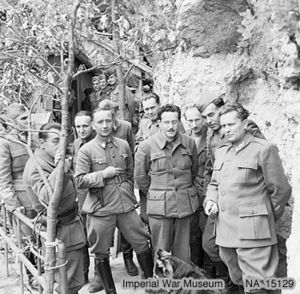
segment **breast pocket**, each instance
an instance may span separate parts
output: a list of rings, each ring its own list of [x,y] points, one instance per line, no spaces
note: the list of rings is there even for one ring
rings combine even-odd
[[[150,167],[152,172],[158,172],[165,171],[167,168],[167,163],[166,154],[163,152],[157,152],[159,153],[155,153],[151,154],[150,159]]]
[[[238,171],[237,178],[237,182],[242,183],[257,183],[258,181],[258,165],[256,161],[241,161],[237,163]]]
[[[180,165],[182,169],[190,169],[192,165],[192,155],[190,150],[182,150],[182,159],[181,159],[182,161]]]
[[[106,158],[102,157],[96,157],[92,159],[92,165],[93,171],[97,171],[104,170],[107,166],[107,162]]]
[[[12,161],[12,170],[15,172],[23,170],[26,163],[29,157],[29,156],[25,148],[23,150],[23,148],[21,149],[13,150],[11,151]]]
[[[222,161],[217,161],[214,163],[213,170],[214,177],[217,182],[218,183],[219,183],[220,175],[224,162]]]
[[[265,205],[259,205],[255,206],[250,206],[244,207],[242,206],[238,208],[239,217],[238,222],[238,231],[239,239],[251,240],[266,239],[271,238],[270,226],[268,218],[268,211]]]

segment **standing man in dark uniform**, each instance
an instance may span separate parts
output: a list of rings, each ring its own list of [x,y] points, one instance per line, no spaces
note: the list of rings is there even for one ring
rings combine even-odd
[[[9,212],[11,213],[22,207],[21,211],[24,210],[24,214],[29,218],[35,218],[36,214],[26,192],[23,180],[23,173],[25,165],[29,157],[27,150],[23,145],[11,141],[21,141],[26,144],[26,134],[22,133],[16,129],[12,129],[9,134],[3,134],[0,139],[0,200],[3,200]],[[28,112],[23,104],[13,103],[8,106],[7,114],[9,118],[21,128],[26,129],[28,120]],[[20,222],[21,226],[21,237],[22,243],[25,247],[25,237],[33,236],[32,234],[32,230],[22,222]],[[26,269],[27,274],[30,287],[35,290],[38,290],[38,285],[31,273]],[[25,251],[26,255],[30,262],[35,265],[36,264],[34,256],[30,251]],[[15,235],[18,231],[16,226],[17,222],[16,218],[13,215],[13,224]]]
[[[242,286],[246,284],[247,279],[262,280],[275,277],[278,261],[278,254],[275,221],[279,219],[291,194],[291,189],[286,178],[278,153],[278,149],[264,139],[254,137],[247,129],[247,120],[249,112],[237,103],[223,106],[219,113],[221,127],[228,141],[222,144],[216,151],[212,177],[207,192],[207,198],[205,210],[207,214],[216,216],[216,242],[220,247],[220,256],[229,269],[230,277],[235,284]],[[246,289],[245,293],[265,294],[270,292],[264,289]]]
[[[135,178],[137,187],[147,196],[147,213],[149,217],[149,221],[153,248],[155,252],[159,249],[170,251],[177,257],[182,259],[187,262],[190,262],[189,246],[191,216],[199,207],[198,192],[194,182],[198,171],[198,166],[196,146],[194,140],[184,135],[179,133],[178,129],[181,116],[181,112],[179,106],[168,104],[158,110],[158,115],[161,130],[146,140],[140,143],[135,155]]]
[[[63,183],[63,189],[60,201],[57,210],[57,217],[56,238],[64,242],[66,249],[67,269],[68,294],[77,294],[84,283],[83,266],[83,248],[86,242],[83,226],[78,211],[78,206],[76,200],[76,190],[72,176],[68,171],[68,167],[66,162]],[[36,149],[34,153],[37,161],[42,169],[52,188],[54,190],[57,174],[57,170],[56,165],[61,156],[59,151],[60,133],[61,126],[57,123],[46,123],[41,128],[39,133],[40,147]],[[52,196],[48,192],[46,185],[42,179],[32,158],[27,161],[24,171],[23,177],[26,190],[35,210],[39,212],[43,210],[44,206],[48,206]],[[35,201],[39,198],[39,202]]]
[[[116,293],[115,285],[113,279],[109,263],[109,248],[116,225],[131,244],[137,255],[137,258],[146,278],[153,276],[153,264],[152,255],[148,243],[148,235],[142,223],[135,210],[136,201],[133,190],[133,162],[132,153],[128,143],[121,139],[112,136],[113,124],[113,117],[111,111],[107,110],[97,110],[94,112],[93,125],[97,135],[95,138],[83,146],[79,151],[76,163],[75,177],[78,187],[84,189],[88,188],[89,192],[83,206],[83,210],[87,215],[88,238],[92,253],[94,253],[98,260],[97,267],[106,293]]]

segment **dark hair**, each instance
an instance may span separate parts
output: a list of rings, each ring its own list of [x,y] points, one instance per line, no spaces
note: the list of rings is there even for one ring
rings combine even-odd
[[[233,102],[228,102],[230,103],[227,103],[223,106],[222,107],[219,113],[219,117],[227,113],[231,112],[235,112],[237,113],[239,118],[243,121],[247,119],[249,115],[249,111],[243,107],[240,103],[236,102],[232,103]]]
[[[61,125],[58,123],[52,122],[54,123],[46,123],[42,125],[38,134],[39,139],[40,139],[46,140],[48,137],[48,133],[46,132],[42,132],[46,130],[47,130],[47,131],[51,129],[55,129],[59,131],[61,130]]]
[[[91,112],[86,110],[82,110],[82,111],[77,112],[75,116],[76,119],[76,117],[85,116],[89,116],[92,120],[92,113]]]
[[[202,116],[201,112],[200,107],[199,105],[194,103],[189,103],[191,104],[187,104],[184,108],[183,111],[185,120],[186,118],[186,113],[188,109],[191,109],[196,108]]]
[[[143,103],[145,101],[151,99],[155,99],[156,102],[159,106],[160,102],[160,97],[155,93],[153,92],[149,94],[144,97],[143,98],[141,102]]]
[[[158,109],[157,116],[160,121],[162,114],[162,113],[167,112],[177,112],[178,114],[178,118],[180,121],[181,117],[181,112],[180,108],[176,105],[172,104],[167,104],[163,106]]]
[[[223,99],[224,98],[219,97],[212,101],[212,103],[217,107],[222,107],[225,103]]]

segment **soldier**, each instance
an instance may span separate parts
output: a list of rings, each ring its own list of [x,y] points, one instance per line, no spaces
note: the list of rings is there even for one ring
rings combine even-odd
[[[131,123],[134,133],[136,133],[135,129],[137,129],[139,120],[138,113],[138,104],[134,99],[133,94],[127,85],[125,85],[125,115],[124,119]],[[118,84],[118,80],[116,70],[117,69],[111,68],[106,73],[107,80],[109,89],[108,92],[110,93],[108,99],[109,99],[119,105],[120,98],[121,92],[121,86],[123,85]]]
[[[249,113],[239,103],[224,105],[219,112],[221,128],[229,142],[221,144],[216,151],[212,177],[207,192],[207,199],[205,210],[208,215],[216,215],[216,242],[219,246],[220,256],[228,267],[231,279],[236,284],[242,286],[247,279],[254,279],[261,280],[274,277],[278,262],[278,256],[275,221],[279,219],[291,194],[291,189],[285,176],[281,161],[278,154],[278,149],[272,144],[263,139],[255,137],[249,133],[247,120]],[[270,293],[264,289],[246,289],[247,293]]]
[[[2,134],[0,141],[0,200],[2,199],[10,213],[14,212],[16,209],[20,209],[28,217],[32,219],[36,216],[36,214],[32,207],[32,206],[27,194],[22,177],[25,164],[29,158],[28,152],[24,146],[18,143],[12,142],[13,141],[22,141],[26,144],[26,134],[22,133],[16,129],[12,129],[9,134]],[[24,105],[17,103],[13,103],[8,106],[7,112],[8,118],[14,121],[21,128],[26,128],[28,119],[28,112],[24,106]],[[22,222],[20,222],[21,226],[20,238],[24,247],[26,239],[24,238],[33,237],[31,229]],[[26,270],[30,287],[34,290],[38,290],[38,284],[28,269],[26,267]],[[26,255],[30,262],[34,265],[36,264],[34,256],[30,251],[25,251]],[[16,226],[17,222],[16,218],[13,215],[13,224],[15,235],[18,231]]]
[[[190,245],[191,257],[192,262],[200,267],[204,267],[204,251],[202,247],[202,233],[204,229],[206,221],[205,215],[202,206],[205,195],[204,190],[204,178],[205,164],[207,159],[206,154],[206,135],[207,129],[198,106],[195,104],[188,104],[184,109],[184,116],[187,122],[190,129],[190,137],[194,139],[196,144],[198,164],[199,168],[198,173],[196,179],[197,185],[200,189],[199,194],[200,206],[198,211],[192,216],[191,227]]]
[[[127,141],[130,147],[132,154],[134,150],[134,142],[132,128],[130,123],[124,120],[118,119],[116,118],[118,105],[110,100],[104,100],[100,102],[99,107],[100,110],[107,110],[111,111],[113,119],[113,126],[112,135],[123,140]],[[131,245],[126,239],[121,232],[121,249],[123,253],[123,257],[125,266],[127,272],[130,276],[134,276],[138,275],[138,270],[136,266],[133,261],[133,250]]]
[[[172,252],[172,254],[188,262],[190,261],[189,250],[189,243],[191,215],[199,208],[199,203],[197,189],[194,183],[198,170],[197,153],[196,146],[194,140],[184,135],[179,133],[178,129],[181,116],[181,112],[179,106],[168,104],[158,110],[158,118],[160,121],[160,131],[150,137],[145,141],[140,143],[135,156],[135,178],[137,186],[147,197],[147,212],[149,219],[153,247],[155,251],[161,249]]]
[[[91,252],[94,253],[97,261],[97,267],[106,293],[116,293],[115,287],[109,263],[109,249],[113,233],[116,225],[131,244],[137,255],[137,258],[146,278],[153,276],[153,264],[152,255],[147,241],[148,235],[142,223],[135,210],[136,201],[133,190],[133,164],[132,153],[128,143],[121,139],[112,136],[113,126],[113,117],[111,111],[97,109],[94,113],[93,126],[97,134],[95,138],[80,148],[77,158],[76,165],[75,177],[78,187],[83,189],[88,188],[89,192],[83,206],[83,211],[87,214],[88,240],[91,248]]]
[[[210,92],[201,94],[199,99],[199,103],[203,118],[205,119],[208,126],[207,137],[207,161],[205,167],[205,181],[204,188],[205,190],[211,178],[213,166],[215,158],[215,150],[222,144],[227,141],[227,139],[221,130],[219,115],[220,108],[225,104],[223,99],[215,94]],[[224,292],[227,293],[236,293],[238,290],[236,285],[234,285],[230,279],[227,267],[225,265],[221,259],[219,253],[219,247],[216,243],[214,231],[215,225],[215,219],[212,217],[208,217],[202,238],[203,247],[216,268],[219,276],[225,281],[226,285]],[[245,121],[246,126],[250,133],[256,137],[264,139],[263,135],[256,124],[250,120]],[[205,206],[205,199],[204,204]]]
[[[92,111],[96,109],[101,101],[108,98],[109,93],[108,84],[107,86],[106,76],[103,74],[99,74],[101,75],[96,75],[92,78],[93,90],[94,90],[90,95],[90,99],[92,110]]]
[[[84,284],[83,265],[83,248],[86,242],[84,231],[80,216],[78,214],[78,208],[76,200],[76,191],[72,176],[67,170],[67,165],[64,175],[62,195],[58,206],[57,215],[57,219],[56,238],[63,241],[66,247],[68,290],[68,294],[77,294],[79,290]],[[57,170],[56,165],[61,156],[59,150],[60,133],[61,126],[57,123],[46,123],[41,128],[39,134],[40,148],[36,149],[34,153],[37,161],[42,169],[52,188],[54,189],[57,176]],[[27,162],[25,166],[23,178],[28,195],[34,204],[34,208],[38,213],[44,209],[44,205],[48,206],[52,195],[49,195],[46,186],[39,173],[34,161],[30,158]],[[35,200],[39,198],[40,204]]]
[[[96,134],[91,125],[92,120],[92,116],[91,112],[85,111],[79,111],[75,116],[74,122],[75,126],[78,136],[78,138],[74,140],[73,147],[73,171],[75,170],[76,164],[76,160],[79,149],[86,143],[93,139]],[[77,193],[78,203],[79,212],[82,214],[82,218],[84,226],[85,232],[87,235],[86,228],[86,214],[82,211],[82,207],[86,197],[88,190],[78,189]],[[94,268],[94,276],[93,280],[89,286],[88,289],[89,292],[92,293],[103,290],[103,288],[100,277],[97,271],[96,262]],[[83,249],[83,264],[84,268],[83,268],[85,283],[88,283],[88,275],[90,263],[89,253],[88,248],[88,242]]]

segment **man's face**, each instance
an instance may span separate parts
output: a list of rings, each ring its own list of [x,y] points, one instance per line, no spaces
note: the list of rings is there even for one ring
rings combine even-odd
[[[112,114],[110,110],[101,110],[94,113],[93,127],[97,133],[98,136],[105,138],[109,137],[111,135],[113,126],[113,118]]]
[[[220,129],[220,122],[218,114],[219,114],[220,108],[221,107],[218,107],[214,104],[212,103],[208,105],[202,113],[202,117],[204,118],[209,128],[210,127],[212,130],[216,131]]]
[[[152,98],[145,100],[142,102],[145,115],[145,117],[149,118],[152,122],[153,121],[157,120],[157,111],[159,107],[159,106],[156,102],[155,98]]]
[[[105,78],[101,78],[99,81],[99,86],[101,89],[105,89],[106,85],[107,87],[107,82]]]
[[[203,127],[203,123],[204,121],[201,114],[197,108],[195,106],[194,108],[190,108],[186,110],[185,116],[189,126],[193,134],[200,134]]]
[[[100,82],[98,78],[93,78],[92,83],[93,90],[96,92],[100,90]]]
[[[162,133],[164,134],[168,141],[173,141],[175,138],[178,132],[178,128],[179,122],[178,113],[176,112],[163,112],[161,116],[161,120],[160,125]]]
[[[17,115],[16,122],[19,124],[25,127],[27,127],[28,123],[28,112],[25,112],[20,115],[18,117]]]
[[[115,74],[113,74],[109,76],[108,79],[108,84],[111,85],[115,85],[117,81],[117,78]]]
[[[77,133],[79,137],[80,138],[84,140],[91,136],[93,129],[91,123],[91,117],[89,116],[77,116],[79,117],[75,117],[75,126]]]
[[[54,158],[57,151],[59,147],[60,138],[60,134],[58,130],[53,128],[54,129],[50,129],[51,132],[47,133],[47,138],[42,140],[41,144],[41,148],[45,150],[50,156]]]
[[[238,113],[236,111],[232,111],[222,115],[221,114],[220,121],[222,131],[230,143],[238,145],[237,144],[241,143],[246,133],[244,125],[245,123],[238,117]]]

